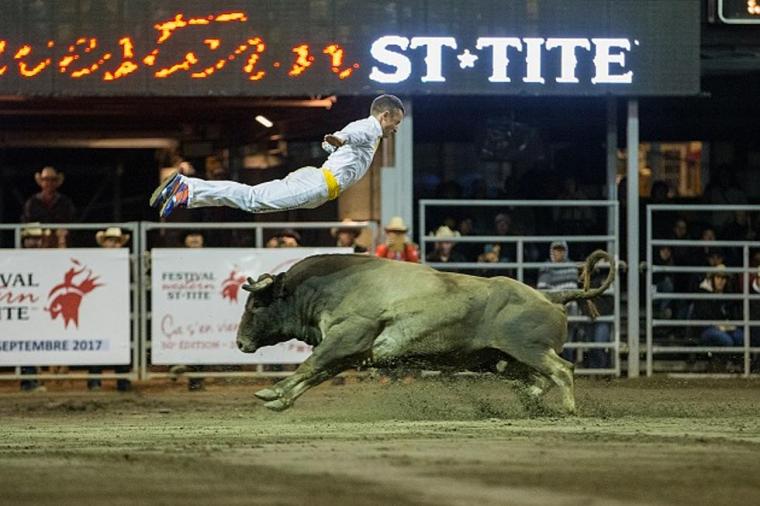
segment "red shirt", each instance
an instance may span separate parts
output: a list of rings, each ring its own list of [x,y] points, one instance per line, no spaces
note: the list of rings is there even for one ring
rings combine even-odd
[[[387,244],[380,244],[376,249],[375,256],[390,259],[410,262],[419,263],[419,253],[415,245],[410,243],[405,243],[403,251],[398,252],[390,250]]]

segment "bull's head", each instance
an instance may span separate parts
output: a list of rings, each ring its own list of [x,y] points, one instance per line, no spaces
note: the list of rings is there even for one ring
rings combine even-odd
[[[274,277],[269,274],[262,274],[256,282],[249,277],[246,284],[241,287],[249,293],[244,312],[240,322],[237,337],[237,345],[240,350],[246,353],[254,353],[259,347],[275,344],[282,341],[289,340],[282,337],[284,311],[282,311],[283,281],[284,273]]]

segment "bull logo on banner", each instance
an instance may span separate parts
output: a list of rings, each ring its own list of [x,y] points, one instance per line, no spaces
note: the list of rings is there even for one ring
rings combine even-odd
[[[53,287],[48,294],[49,307],[44,309],[51,314],[51,319],[55,320],[60,314],[64,323],[64,328],[68,328],[69,323],[73,321],[77,329],[79,324],[79,309],[83,297],[104,284],[97,283],[99,276],[92,276],[92,270],[85,267],[77,260],[72,258],[71,260],[74,266],[67,270],[63,277],[63,282]]]
[[[230,303],[238,303],[238,295],[240,287],[244,284],[246,280],[245,276],[239,273],[235,267],[230,273],[228,277],[222,281],[222,290],[221,294],[223,299],[229,299]]]

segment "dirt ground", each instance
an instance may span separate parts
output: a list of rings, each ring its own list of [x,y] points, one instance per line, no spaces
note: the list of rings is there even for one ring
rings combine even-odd
[[[760,491],[760,380],[578,380],[577,389],[580,416],[530,416],[518,405],[510,387],[493,379],[455,378],[384,384],[369,380],[343,385],[326,384],[305,394],[291,410],[281,413],[268,412],[251,394],[261,386],[236,382],[210,382],[205,392],[188,392],[183,382],[138,385],[136,392],[122,394],[109,390],[89,394],[81,383],[60,386],[48,381],[48,393],[19,394],[17,384],[0,384],[0,505],[257,504],[308,505],[632,505],[637,504],[740,505],[757,504]],[[556,391],[548,403],[558,406]]]

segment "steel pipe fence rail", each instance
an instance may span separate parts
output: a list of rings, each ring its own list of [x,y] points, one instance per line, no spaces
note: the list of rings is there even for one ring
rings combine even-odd
[[[13,366],[14,373],[0,373],[0,380],[50,380],[73,379],[128,379],[132,381],[139,379],[139,345],[141,336],[140,323],[141,319],[140,308],[140,287],[139,276],[141,264],[140,222],[80,223],[27,223],[0,224],[0,231],[6,230],[14,232],[14,249],[22,249],[22,230],[30,227],[46,229],[85,230],[104,230],[110,227],[118,227],[131,233],[131,240],[129,246],[130,281],[129,285],[131,306],[130,313],[130,349],[131,361],[129,373],[81,373],[77,372],[21,374],[21,366]],[[74,367],[78,369],[90,367],[101,367],[101,364],[69,366],[62,364],[54,367]],[[107,369],[121,366],[107,365],[102,368]]]
[[[741,353],[743,357],[743,377],[751,377],[751,364],[752,354],[760,352],[760,347],[751,346],[751,327],[760,325],[760,320],[750,319],[750,301],[760,300],[760,295],[752,294],[750,290],[750,275],[758,270],[749,266],[749,248],[760,248],[760,241],[717,240],[713,241],[689,240],[672,240],[653,237],[654,213],[728,212],[735,211],[760,212],[760,205],[680,205],[658,204],[647,206],[646,213],[646,318],[646,375],[652,377],[654,365],[654,354],[664,354]],[[694,274],[707,274],[716,272],[722,272],[742,275],[741,292],[716,294],[672,292],[656,292],[653,278],[655,273]],[[654,343],[654,329],[669,327],[704,327],[722,325],[734,326],[743,329],[743,345],[739,347],[664,345]],[[654,302],[666,300],[736,300],[741,301],[743,318],[731,320],[664,319],[654,317]],[[654,249],[659,246],[690,248],[700,248],[717,247],[741,250],[742,267],[678,266],[653,265]]]
[[[500,200],[420,199],[418,223],[421,262],[440,270],[501,271],[516,270],[516,279],[525,282],[525,272],[542,269],[548,266],[557,267],[572,265],[581,268],[584,262],[567,262],[552,264],[545,262],[533,262],[525,261],[525,246],[537,243],[550,243],[554,241],[564,241],[577,244],[606,243],[606,249],[613,259],[614,267],[602,261],[597,266],[603,268],[615,268],[618,274],[622,263],[619,259],[618,202],[609,200],[575,200],[569,201],[547,200]],[[517,236],[487,235],[477,235],[453,237],[439,237],[429,234],[427,212],[436,207],[457,208],[547,208],[551,209],[564,208],[594,208],[606,210],[608,223],[607,234],[583,235],[523,235]],[[506,243],[515,245],[516,259],[512,262],[427,262],[427,243],[445,242],[471,244]],[[622,349],[620,338],[620,286],[619,277],[611,288],[602,295],[613,296],[613,314],[600,317],[593,321],[597,323],[610,323],[612,327],[610,343],[578,342],[567,342],[564,348],[581,350],[612,349],[611,356],[614,367],[601,369],[575,368],[577,374],[613,374],[620,377],[621,372],[620,357]],[[568,323],[588,324],[593,322],[589,316],[568,316]]]

